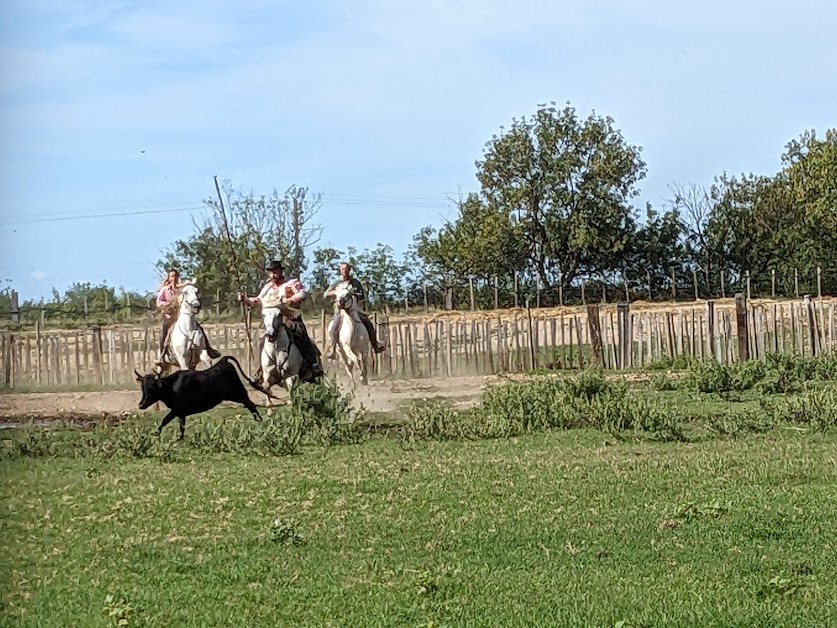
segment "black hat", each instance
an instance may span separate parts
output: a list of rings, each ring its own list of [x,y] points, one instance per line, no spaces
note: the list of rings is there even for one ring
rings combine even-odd
[[[265,265],[265,270],[272,271],[278,271],[283,272],[283,267],[282,262],[278,260],[271,260]]]

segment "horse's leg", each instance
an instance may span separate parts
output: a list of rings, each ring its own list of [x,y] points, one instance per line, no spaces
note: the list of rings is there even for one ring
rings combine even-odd
[[[351,381],[352,389],[356,386],[353,369],[354,363],[354,356],[349,347],[341,339],[339,349],[345,369]]]
[[[290,375],[285,378],[285,387],[288,393],[289,398],[292,402],[296,386],[297,377],[294,375]]]
[[[172,332],[170,340],[170,351],[180,369],[185,370],[189,370],[186,338],[180,333],[174,334],[180,330],[176,328]]]
[[[212,365],[211,358],[206,348],[202,346],[199,356],[199,363],[205,364],[208,367]]]
[[[274,363],[275,359],[274,344],[265,338],[262,351],[260,355],[262,386],[265,391],[269,391],[271,384],[271,373],[274,365],[271,364],[271,354],[274,354]]]
[[[368,353],[362,350],[360,360],[361,382],[363,386],[368,386]]]

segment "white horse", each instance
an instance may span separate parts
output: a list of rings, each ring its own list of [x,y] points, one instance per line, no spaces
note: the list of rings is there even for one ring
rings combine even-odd
[[[179,315],[169,331],[169,337],[161,360],[163,364],[157,366],[155,370],[159,373],[168,370],[172,365],[184,370],[194,370],[200,362],[211,367],[211,359],[208,352],[204,336],[197,324],[196,317],[200,310],[201,306],[196,287],[190,283],[186,283],[181,289],[179,297]]]
[[[290,398],[300,379],[299,375],[303,365],[303,357],[298,347],[291,342],[290,334],[284,323],[282,310],[284,306],[263,308],[263,313],[265,341],[260,357],[260,361],[262,369],[262,386],[265,391],[269,391],[272,385],[277,384],[286,389]],[[267,335],[272,331],[273,339]]]
[[[359,317],[358,303],[353,289],[350,283],[344,282],[337,285],[330,294],[335,299],[340,317],[340,326],[338,334],[338,349],[352,383],[352,388],[357,387],[354,372],[355,366],[360,371],[361,383],[368,386],[368,366],[370,362],[370,351],[371,347],[368,332]],[[331,336],[334,320],[328,325],[328,335]]]

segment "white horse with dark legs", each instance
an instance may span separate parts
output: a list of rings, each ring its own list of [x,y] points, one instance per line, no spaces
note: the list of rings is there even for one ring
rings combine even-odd
[[[299,382],[299,375],[302,369],[304,360],[299,348],[291,342],[291,336],[283,321],[282,305],[278,307],[267,307],[263,309],[264,329],[265,338],[260,358],[262,377],[261,385],[265,391],[269,391],[271,386],[277,384],[286,389],[291,400],[294,391]]]
[[[182,287],[179,297],[179,312],[178,317],[170,329],[168,339],[162,360],[163,364],[154,369],[159,373],[163,373],[173,366],[177,366],[183,370],[194,370],[200,362],[211,367],[211,360],[203,333],[198,325],[196,316],[200,312],[201,306],[197,289],[193,284],[187,284]]]
[[[338,350],[352,383],[353,389],[357,386],[354,371],[359,369],[361,382],[364,386],[368,385],[368,366],[370,362],[370,354],[371,346],[368,332],[359,317],[357,299],[351,284],[345,282],[335,287],[333,294],[338,308],[340,325],[338,335]],[[330,337],[334,324],[334,320],[328,326],[328,334]]]

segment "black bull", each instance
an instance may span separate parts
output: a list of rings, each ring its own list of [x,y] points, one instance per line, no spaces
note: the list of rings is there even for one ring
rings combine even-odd
[[[170,410],[163,419],[157,431],[158,436],[164,427],[175,417],[179,418],[180,438],[184,438],[186,417],[210,410],[224,401],[230,401],[242,404],[251,412],[256,420],[261,420],[257,407],[251,400],[239,376],[239,372],[255,390],[262,390],[245,376],[239,362],[233,356],[223,356],[217,363],[202,371],[183,370],[161,377],[157,375],[141,375],[135,371],[136,381],[141,384],[142,396],[139,407],[142,411],[159,401],[166,405]],[[238,367],[238,372],[232,363]]]

